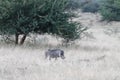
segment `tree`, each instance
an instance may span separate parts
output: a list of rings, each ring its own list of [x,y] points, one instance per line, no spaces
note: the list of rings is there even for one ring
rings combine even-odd
[[[78,38],[79,38],[80,33],[82,33],[87,28],[83,28],[77,23],[72,21],[72,19],[70,22],[70,18],[74,17],[73,16],[71,13],[67,12],[65,8],[66,8],[67,4],[68,1],[66,0],[0,0],[1,4],[0,2],[0,30],[1,34],[6,35],[15,35],[15,44],[18,44],[19,39],[19,35],[23,35],[22,39],[20,40],[20,44],[23,44],[26,38],[29,33],[35,33],[42,34],[46,33],[62,37],[66,40],[69,41],[74,40]]]
[[[103,2],[101,8],[100,12],[103,17],[103,20],[114,21],[120,21],[120,0],[103,0],[105,1],[101,1]]]

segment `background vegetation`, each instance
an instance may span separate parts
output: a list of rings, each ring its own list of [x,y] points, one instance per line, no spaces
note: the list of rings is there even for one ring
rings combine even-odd
[[[88,12],[88,13],[84,12],[84,13],[79,10],[75,12],[77,17],[73,17],[69,11],[74,12],[74,11],[66,9],[60,9],[61,10],[65,12],[59,13],[59,7],[58,2],[56,7],[51,9],[52,4],[54,4],[55,2],[51,0],[38,0],[42,2],[40,3],[36,2],[37,0],[34,2],[28,2],[31,0],[0,0],[0,15],[1,13],[0,19],[2,24],[0,24],[1,35],[0,36],[0,40],[5,36],[6,37],[7,36],[13,39],[14,39],[15,35],[15,32],[19,32],[19,36],[20,40],[23,37],[24,33],[28,33],[26,39],[25,44],[21,46],[17,46],[12,44],[6,44],[1,41],[0,42],[0,80],[120,80],[120,26],[120,22],[118,21],[113,21],[109,22],[105,21],[106,19],[103,21],[99,21],[105,16],[101,16],[98,12],[92,13]],[[69,25],[79,25],[80,22],[83,26],[87,26],[90,28],[85,32],[83,32],[84,36],[82,36],[82,39],[78,39],[72,44],[71,44],[67,47],[61,45],[61,41],[63,38],[68,39],[68,37],[71,38],[70,35],[74,36],[71,32],[72,30],[74,33],[74,28]],[[64,51],[66,59],[62,60],[59,57],[57,61],[53,59],[50,61],[46,59],[45,58],[45,52],[49,49],[55,49],[57,48],[61,49]],[[60,30],[62,34],[66,34],[71,33],[67,38],[66,35],[61,38],[57,36],[57,28],[60,28]],[[46,3],[50,3],[49,7],[45,6]],[[51,12],[55,14],[50,16],[50,15]],[[44,5],[42,1],[46,1]],[[80,26],[80,30],[82,30],[82,26]],[[81,0],[82,2],[87,1],[85,0]],[[26,8],[28,12],[23,12],[25,11]],[[101,6],[100,8],[100,12],[102,10]],[[52,10],[54,9],[57,13],[56,13]],[[16,16],[12,14],[15,12]],[[62,27],[58,27],[55,25],[58,25]],[[41,24],[40,25],[42,26],[35,26],[37,25]],[[71,40],[76,39],[75,37]],[[40,8],[38,9],[36,11],[36,8]],[[71,17],[68,16],[69,13]],[[5,35],[1,37],[2,34]],[[62,1],[60,0],[56,0],[57,1]],[[117,1],[119,0],[115,0],[113,1]],[[71,28],[69,29],[68,26]],[[48,1],[52,1],[52,3],[51,2]],[[63,31],[61,31],[62,28]],[[71,31],[65,31],[67,30]],[[36,7],[39,6],[41,7]],[[66,21],[68,22],[63,22]],[[78,22],[77,24],[76,21]]]
[[[120,0],[105,0],[103,1],[102,2],[101,8],[100,12],[103,17],[103,20],[112,21],[120,21]]]
[[[20,41],[20,44],[23,44],[26,38],[29,33],[37,33],[41,35],[46,33],[61,37],[65,39],[66,41],[67,42],[72,41],[79,38],[81,33],[87,29],[85,28],[84,28],[78,23],[71,21],[72,17],[74,17],[73,13],[66,11],[66,7],[68,2],[68,0],[10,0],[1,0],[0,9],[0,14],[1,18],[0,19],[0,31],[2,35],[14,35],[15,37],[15,43],[18,44],[19,39],[19,35],[23,35],[23,36]]]
[[[92,1],[88,2],[85,2],[87,3],[82,6],[82,11],[85,12],[92,12],[93,13],[98,12],[100,6],[98,2]]]
[[[100,0],[70,0],[69,3],[68,8],[73,10],[80,9],[81,8],[83,12],[90,12],[94,13],[99,11],[100,5]]]

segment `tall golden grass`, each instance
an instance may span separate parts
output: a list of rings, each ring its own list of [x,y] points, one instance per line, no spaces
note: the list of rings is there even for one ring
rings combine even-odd
[[[75,41],[75,43],[70,45],[69,47],[60,46],[61,42],[61,39],[56,39],[56,38],[49,35],[39,36],[37,35],[31,36],[36,38],[35,39],[27,38],[27,39],[26,43],[22,46],[14,46],[10,43],[9,45],[1,43],[0,48],[0,80],[120,80],[120,57],[119,59],[120,53],[120,41],[116,34],[116,36],[106,34],[107,30],[108,31],[109,27],[120,26],[120,22],[113,22],[112,24],[108,24],[104,22],[99,22],[100,18],[99,14],[83,13],[79,12],[79,16],[82,16],[75,19],[73,19],[79,21],[85,26],[87,26],[91,28],[88,30],[88,34],[85,34],[85,38],[84,36],[83,39]],[[65,52],[66,59],[64,60],[60,59],[56,60],[52,59],[51,61],[45,59],[44,52],[49,48],[60,48],[64,50]]]

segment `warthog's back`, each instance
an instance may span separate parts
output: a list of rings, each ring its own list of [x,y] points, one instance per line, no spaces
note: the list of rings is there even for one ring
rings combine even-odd
[[[45,54],[47,58],[49,55],[49,58],[54,58],[61,57],[62,59],[66,58],[64,56],[64,51],[60,49],[55,49],[51,50],[48,50]]]

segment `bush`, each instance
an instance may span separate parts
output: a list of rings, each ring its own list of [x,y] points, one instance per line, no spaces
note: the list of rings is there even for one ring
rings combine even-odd
[[[103,3],[100,9],[100,12],[103,17],[103,20],[112,21],[120,21],[120,0],[107,0],[103,1]]]
[[[81,4],[79,0],[69,0],[69,1],[66,8],[69,10],[70,9],[75,10],[80,8],[81,6]]]
[[[0,0],[1,3],[0,8],[1,9],[0,14],[0,33],[4,35],[14,35],[15,37],[15,42],[17,45],[19,40],[21,45],[22,44],[23,44],[26,38],[29,33],[36,33],[41,35],[46,33],[59,36],[64,38],[65,40],[69,41],[73,40],[78,39],[80,35],[85,29],[81,28],[81,25],[80,25],[75,22],[69,19],[74,17],[72,13],[66,11],[66,9],[65,9],[67,5],[67,0]],[[20,41],[19,39],[19,35],[23,35],[22,39]]]
[[[98,12],[99,8],[99,4],[94,2],[91,2],[82,6],[82,11],[85,12],[92,12],[93,13]]]

